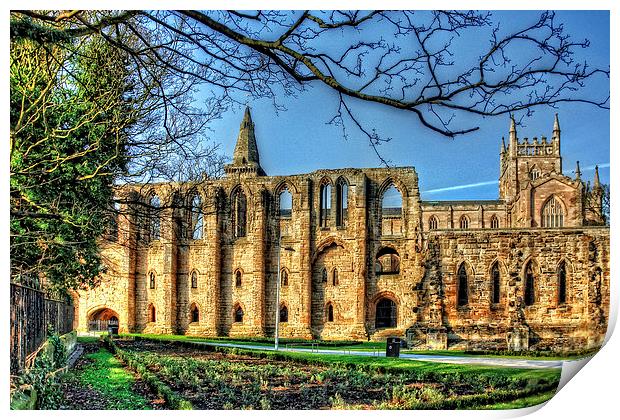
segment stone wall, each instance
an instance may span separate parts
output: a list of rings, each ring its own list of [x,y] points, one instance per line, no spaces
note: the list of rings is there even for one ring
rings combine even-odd
[[[280,324],[280,336],[333,339],[382,339],[390,335],[405,336],[415,345],[428,348],[578,349],[600,345],[607,325],[609,298],[609,228],[509,228],[511,220],[507,215],[522,203],[490,202],[432,203],[420,201],[417,174],[413,168],[323,170],[309,174],[281,177],[256,176],[256,172],[229,169],[227,178],[190,185],[154,185],[139,193],[147,203],[149,194],[157,194],[163,203],[160,210],[161,236],[145,240],[149,220],[136,214],[117,241],[103,243],[103,257],[109,267],[99,287],[80,295],[79,310],[80,330],[87,328],[89,318],[105,307],[118,314],[121,332],[129,331],[214,336],[270,336],[275,332],[275,312],[286,306],[289,320]],[[577,182],[551,176],[532,184],[533,215],[551,193],[565,201],[568,224],[578,224],[580,194]],[[180,203],[197,193],[200,197],[204,229],[196,240],[181,233],[190,214]],[[524,306],[525,267],[531,260],[535,270],[535,304]],[[560,260],[567,264],[567,303],[557,304],[557,271]],[[242,191],[247,203],[245,232],[238,236],[234,199]],[[394,303],[393,323],[388,328],[378,322],[378,303],[387,299]],[[394,185],[402,196],[402,209],[382,208],[383,193]],[[467,274],[468,303],[458,306],[458,269],[463,263]],[[500,302],[492,305],[490,268],[496,262],[500,269]],[[331,208],[326,222],[321,224],[321,185],[331,184]],[[341,221],[336,219],[338,198],[336,186],[340,181],[347,185],[346,211]],[[286,189],[292,194],[292,208],[280,215],[280,193]],[[278,261],[289,277],[277,300]],[[376,269],[393,257],[399,268],[386,272]],[[435,214],[440,220],[437,230],[428,230],[428,218]],[[468,215],[470,223],[467,229],[458,229],[459,216]],[[500,229],[491,228],[490,217],[500,217]],[[234,319],[237,307],[244,312],[241,320]],[[329,319],[328,305],[333,307],[333,320]],[[150,283],[151,273],[155,276],[154,288]],[[155,320],[149,310],[155,307]]]
[[[602,342],[609,308],[609,231],[605,228],[583,229],[508,230],[492,231],[482,230],[467,232],[434,232],[428,236],[429,247],[436,247],[438,251],[436,257],[437,271],[428,270],[422,288],[428,288],[440,275],[444,293],[433,297],[442,301],[444,326],[448,332],[448,346],[471,348],[487,347],[506,348],[507,333],[524,326],[530,332],[529,347],[533,349],[571,350],[598,345]],[[526,265],[531,262],[534,268],[535,286],[535,303],[526,307],[524,301],[524,282]],[[467,305],[457,305],[458,280],[457,275],[461,263],[466,266],[469,297]],[[567,266],[567,291],[565,303],[558,303],[558,266],[563,261]],[[492,304],[491,266],[496,262],[500,265],[500,304]],[[602,276],[600,285],[596,286],[592,278],[600,268]],[[600,294],[599,307],[595,302]],[[601,308],[601,314],[594,307]],[[425,305],[433,304],[426,300]]]

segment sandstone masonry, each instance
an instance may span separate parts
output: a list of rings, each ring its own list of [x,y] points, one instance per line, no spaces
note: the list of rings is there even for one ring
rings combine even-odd
[[[79,330],[87,330],[111,319],[118,320],[121,332],[170,333],[206,336],[273,336],[278,310],[281,336],[330,339],[379,339],[386,336],[405,336],[413,346],[435,349],[466,348],[578,350],[600,346],[606,332],[609,309],[609,230],[601,216],[602,192],[597,171],[592,189],[585,186],[578,167],[574,179],[562,175],[559,122],[556,115],[552,138],[518,139],[514,121],[510,121],[509,144],[500,146],[500,198],[493,201],[421,201],[414,167],[328,170],[293,176],[266,176],[261,166],[249,108],[242,122],[232,163],[226,167],[225,178],[195,183],[126,185],[117,191],[124,203],[110,235],[102,240],[103,258],[109,268],[98,287],[79,294]],[[280,300],[276,299],[279,280]]]

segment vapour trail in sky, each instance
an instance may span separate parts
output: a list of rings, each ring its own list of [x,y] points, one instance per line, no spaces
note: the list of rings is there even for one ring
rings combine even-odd
[[[420,193],[429,194],[450,191],[465,189],[474,188],[492,185],[496,185],[500,182],[497,179],[492,181],[487,181],[475,183],[467,184],[445,187],[423,191]],[[611,163],[601,163],[596,165],[592,165],[581,168],[582,171],[593,171],[597,165],[599,169],[602,168],[609,168]]]

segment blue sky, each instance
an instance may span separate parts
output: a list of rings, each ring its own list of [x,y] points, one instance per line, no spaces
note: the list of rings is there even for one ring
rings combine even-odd
[[[473,123],[480,126],[480,131],[450,139],[434,133],[423,127],[411,113],[399,111],[376,105],[362,107],[360,112],[368,126],[375,127],[383,136],[393,138],[390,142],[380,146],[381,155],[394,166],[414,166],[419,175],[422,198],[428,200],[473,199],[496,199],[498,195],[499,151],[502,136],[508,137],[509,117],[472,118]],[[365,138],[358,132],[350,131],[348,140],[344,140],[340,128],[326,124],[336,112],[337,102],[334,92],[317,84],[293,98],[281,96],[277,101],[288,109],[277,114],[270,100],[248,102],[252,110],[262,165],[268,175],[280,175],[305,173],[324,168],[377,167],[381,164]],[[580,161],[584,179],[592,179],[594,165],[599,164],[602,182],[609,182],[609,111],[580,104],[565,104],[556,109],[541,107],[517,129],[519,137],[551,137],[554,113],[558,112],[562,131],[563,172],[571,177],[576,161]],[[591,47],[577,52],[575,60],[586,58],[591,65],[606,68],[609,64],[609,13],[605,11],[559,11],[556,18],[564,24],[566,31],[575,40],[586,38],[591,41]],[[220,143],[224,154],[231,157],[243,112],[241,107],[225,113],[222,119],[211,124],[210,139]],[[536,11],[494,11],[494,19],[507,26],[512,22],[531,23],[540,13]],[[592,89],[609,90],[608,83],[593,85]],[[486,37],[479,39],[472,38],[472,44],[488,41]]]

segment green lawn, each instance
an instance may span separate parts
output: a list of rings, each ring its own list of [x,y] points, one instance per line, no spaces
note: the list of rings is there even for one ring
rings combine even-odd
[[[470,352],[459,350],[409,350],[401,349],[401,353],[406,354],[431,355],[438,356],[478,357],[493,358],[521,359],[538,360],[573,360],[588,357],[596,352],[572,355],[534,355],[526,353],[522,355],[508,354],[489,354],[482,352]],[[252,345],[265,346],[273,346],[273,339],[267,338],[260,338],[244,339],[224,337],[197,337],[181,335],[171,335],[137,334],[123,334],[123,336],[130,336],[156,339],[182,341],[197,341],[220,342],[228,344]],[[366,351],[370,353],[375,352],[383,353],[386,349],[386,342],[358,342],[355,344],[351,344],[341,341],[322,341],[318,343],[318,349],[341,350],[344,352],[349,351]],[[312,349],[311,345],[302,345],[311,341],[309,340],[293,339],[280,339],[280,348],[285,349],[287,345],[292,345],[292,347],[299,349]]]
[[[93,361],[80,370],[73,371],[71,374],[83,385],[98,391],[106,402],[106,409],[133,410],[138,410],[151,409],[147,400],[143,397],[133,392],[132,387],[134,383],[134,378],[108,350],[102,348],[97,352],[85,356]]]
[[[470,374],[497,375],[504,375],[516,378],[525,378],[535,380],[542,379],[550,381],[559,380],[560,370],[552,368],[542,369],[507,368],[492,366],[468,365],[441,363],[395,358],[379,358],[375,357],[343,354],[305,353],[266,350],[240,349],[215,346],[218,351],[244,353],[256,355],[263,357],[273,354],[284,359],[293,361],[334,363],[359,366],[363,365],[371,368],[404,369],[411,369],[439,373],[439,374],[456,372]],[[137,336],[148,339],[159,340],[168,340],[184,342],[198,342],[206,339],[202,338],[174,335],[163,335],[129,334],[127,336]],[[219,339],[223,342],[243,344],[258,344],[249,342]]]

